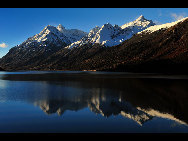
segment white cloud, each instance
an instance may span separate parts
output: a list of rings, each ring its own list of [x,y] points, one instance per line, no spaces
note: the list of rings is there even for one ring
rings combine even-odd
[[[172,13],[170,14],[173,19],[177,21],[178,20],[180,20],[186,17],[186,13],[182,13],[176,14],[177,13]]]
[[[1,48],[5,48],[9,46],[5,43],[1,43],[0,46]]]
[[[158,11],[158,15],[159,17],[163,16],[163,14],[161,10]]]
[[[153,22],[157,25],[161,25],[162,23],[160,21],[154,20]]]

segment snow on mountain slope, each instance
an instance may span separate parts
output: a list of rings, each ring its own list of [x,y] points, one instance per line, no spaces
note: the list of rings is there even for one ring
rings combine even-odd
[[[57,46],[68,45],[76,41],[81,39],[81,38],[87,34],[87,33],[80,30],[74,29],[65,29],[62,25],[58,25],[58,27],[53,27],[55,26],[48,25],[38,34],[34,35],[34,36],[29,38],[20,45],[17,46],[27,47],[26,48],[30,46],[47,46],[52,44]]]
[[[186,18],[184,18],[180,20],[173,22],[159,25],[155,25],[147,28],[144,30],[140,32],[138,32],[138,34],[145,33],[151,33],[157,31],[161,29],[166,29],[171,27],[179,23],[180,22],[182,22],[188,18],[187,16]]]
[[[63,34],[59,32],[58,31],[54,26],[48,26],[44,28],[43,31],[33,37],[36,41],[37,39],[37,42],[41,42],[46,41],[51,42],[59,40],[60,41],[67,43],[67,44],[70,43],[70,42],[67,37]]]
[[[83,37],[87,35],[88,33],[85,32],[77,29],[65,29],[65,27],[63,27],[60,23],[57,27],[58,30],[62,33],[69,39],[71,43],[75,42],[79,40]]]
[[[87,36],[76,42],[75,42],[68,46],[66,47],[69,48],[78,47],[88,43],[93,44],[97,43],[102,45],[109,46],[109,47],[117,45],[126,40],[130,38],[135,34],[151,26],[156,25],[150,20],[148,20],[144,18],[145,17],[141,15],[139,18],[132,22],[125,24],[121,26],[115,25],[113,26],[109,23],[105,24],[101,27],[96,26],[98,27],[93,28]]]
[[[91,42],[93,43],[97,43],[108,46],[112,46],[120,44],[121,42],[129,38],[130,38],[131,31],[130,30],[128,31],[123,30],[117,25],[112,26],[111,24],[107,23],[108,24],[104,24],[101,28],[92,39]]]
[[[78,41],[74,42],[65,48],[70,48],[77,47],[81,46],[85,44],[91,43],[91,41],[99,30],[100,30],[100,27],[97,26],[91,30],[88,35],[85,36]]]
[[[146,18],[142,15],[134,21],[132,22],[130,22],[121,26],[122,29],[124,29],[128,27],[132,29],[134,32],[138,32],[143,30],[151,26],[155,25],[152,20],[150,20],[144,19]]]

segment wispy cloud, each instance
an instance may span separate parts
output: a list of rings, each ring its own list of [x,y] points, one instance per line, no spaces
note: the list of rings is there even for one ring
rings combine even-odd
[[[175,13],[171,13],[170,15],[173,19],[174,20],[180,20],[186,17],[187,14],[185,13],[178,13],[180,14]]]
[[[5,48],[9,46],[5,43],[1,43],[0,46],[0,48]]]
[[[159,17],[163,16],[163,14],[161,10],[158,10],[158,15]]]
[[[152,21],[157,25],[161,25],[162,23],[160,21],[156,20]]]

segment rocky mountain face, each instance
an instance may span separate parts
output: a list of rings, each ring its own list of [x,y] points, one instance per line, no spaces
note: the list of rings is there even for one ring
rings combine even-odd
[[[151,26],[154,26],[155,24],[153,21],[145,19],[144,16],[141,15],[139,18],[132,22],[130,22],[121,26],[115,25],[114,26],[109,23],[105,24],[101,27],[96,26],[96,27],[91,30],[87,37],[83,38],[80,40],[71,44],[66,48],[80,47],[87,44],[96,44],[103,45],[109,47],[110,47],[121,44],[124,41],[130,38],[135,34]]]
[[[34,36],[29,38],[21,44],[16,46],[16,47],[11,48],[7,54],[1,59],[0,64],[9,70],[15,69],[27,69],[31,66],[36,66],[40,64],[40,62],[59,50],[72,43],[80,39],[88,33],[75,29],[65,29],[61,24],[56,27],[49,25],[48,25],[38,34],[34,35]]]
[[[111,71],[120,71],[143,72],[181,72],[185,73],[188,71],[187,67],[188,57],[188,18],[183,19],[175,22],[161,25],[156,25],[150,20],[145,19],[143,15],[134,21],[121,26],[108,24],[105,24],[101,27],[96,26],[87,35],[83,32],[78,30],[73,30],[67,31],[61,24],[57,28],[49,26],[40,33],[29,39],[27,41],[16,47],[11,49],[8,54],[1,59],[0,64],[3,67],[12,70],[88,70]],[[77,38],[78,33],[82,35],[82,37]]]
[[[152,26],[142,32],[140,32],[129,39],[118,45],[110,48],[104,45],[98,44],[85,44],[80,47],[74,47],[71,49],[65,48],[52,55],[46,60],[44,60],[42,68],[48,69],[69,70],[89,70],[112,71],[120,71],[143,72],[151,72],[180,73],[185,73],[188,71],[187,67],[188,57],[187,53],[188,49],[188,32],[188,20],[186,17],[185,19],[175,22],[162,25],[158,25]]]

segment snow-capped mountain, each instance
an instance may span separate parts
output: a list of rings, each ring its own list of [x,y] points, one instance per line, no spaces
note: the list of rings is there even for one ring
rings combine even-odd
[[[174,22],[162,24],[160,25],[156,25],[146,28],[146,29],[139,32],[137,33],[140,34],[145,33],[149,33],[149,34],[162,29],[167,29],[177,24],[186,20],[187,18],[188,20],[187,16],[186,18],[181,19]]]
[[[36,47],[41,46],[45,46],[52,45],[52,44],[56,46],[68,45],[76,41],[81,39],[81,38],[87,34],[87,33],[80,30],[74,29],[66,29],[60,24],[56,27],[49,25],[44,28],[39,34],[34,35],[34,36],[29,38],[20,45],[17,46],[27,47],[31,46],[31,45]]]
[[[109,47],[117,45],[128,39],[129,39],[135,34],[147,28],[155,25],[152,20],[148,20],[144,18],[145,17],[141,15],[139,18],[132,22],[125,24],[121,26],[115,25],[114,26],[109,23],[105,24],[101,27],[95,26],[97,27],[93,28],[87,36],[76,42],[75,42],[68,46],[66,47],[69,48],[78,47],[88,43],[93,44],[97,43],[102,45],[109,46]]]
[[[49,56],[75,41],[80,40],[83,36],[87,35],[87,33],[80,30],[74,29],[65,29],[61,24],[56,27],[49,25],[48,25],[38,34],[35,35],[29,38],[25,41],[19,45],[16,46],[10,49],[6,56],[4,56],[1,62],[5,64],[10,64],[11,61],[14,61],[14,65],[10,65],[13,66],[19,66],[19,65],[23,63],[32,65],[40,64],[40,61],[45,59],[49,57]],[[23,70],[23,65],[21,65],[21,66]]]
[[[38,34],[34,35],[34,36],[29,38],[24,42],[20,45],[18,46],[28,47],[32,45],[36,46],[34,47],[42,46],[46,46],[50,44],[54,44],[58,46],[61,46],[63,44],[70,44],[71,42],[69,40],[65,35],[60,32],[59,31],[56,27],[48,25],[49,26],[47,26]]]
[[[154,72],[160,72],[161,68],[161,64],[163,64],[163,71],[180,71],[176,69],[181,67],[183,68],[179,70],[187,72],[185,67],[187,63],[188,57],[187,53],[188,51],[187,47],[188,41],[187,29],[188,17],[175,22],[160,25],[156,25],[150,20],[145,19],[144,16],[141,16],[133,22],[130,22],[121,26],[115,25],[114,26],[108,23],[100,27],[97,26],[91,30],[88,34],[82,31],[75,29],[66,29],[61,25],[56,26],[58,27],[50,26],[45,27],[40,33],[35,35],[16,47],[11,48],[7,54],[0,60],[0,65],[3,69],[12,70],[75,70],[118,71],[128,71],[135,72],[139,71]],[[110,46],[105,48],[100,46]],[[174,67],[175,63],[178,67]]]
[[[75,42],[79,40],[83,37],[87,35],[89,33],[76,29],[65,29],[65,27],[63,27],[60,23],[57,27],[58,31],[59,31],[66,36],[71,43]]]
[[[135,20],[135,21],[127,23],[121,26],[122,29],[131,28],[134,33],[136,33],[145,29],[156,24],[151,20],[148,20],[142,15]]]
[[[65,48],[70,48],[70,49],[74,47],[78,47],[83,45],[91,43],[91,41],[95,36],[97,32],[101,29],[99,26],[97,26],[91,30],[88,35],[87,35],[81,39],[75,42],[74,42]]]

